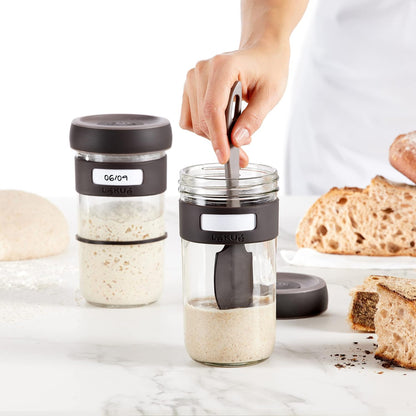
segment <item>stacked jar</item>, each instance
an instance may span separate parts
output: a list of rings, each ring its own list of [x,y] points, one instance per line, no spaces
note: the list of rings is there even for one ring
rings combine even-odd
[[[80,284],[82,294],[88,302],[99,306],[114,307],[128,307],[149,304],[159,299],[163,286],[164,240],[166,236],[164,220],[164,192],[166,188],[166,151],[171,145],[172,135],[169,121],[160,117],[126,114],[109,114],[82,117],[73,120],[70,132],[70,144],[77,152],[75,157],[76,189],[79,194],[79,217],[77,238],[79,242]]]
[[[275,342],[276,308],[276,255],[278,228],[278,176],[275,169],[267,166],[251,164],[246,168],[240,170],[240,177],[231,193],[238,203],[234,205],[230,199],[230,189],[224,174],[224,166],[216,164],[189,167],[182,170],[180,176],[180,232],[182,243],[185,343],[188,352],[193,359],[204,364],[223,366],[238,366],[256,363],[266,359],[271,355]],[[214,278],[218,254],[227,246],[242,243],[252,259],[252,269],[251,302],[244,307],[220,308],[218,301]],[[228,278],[226,273],[219,278]]]

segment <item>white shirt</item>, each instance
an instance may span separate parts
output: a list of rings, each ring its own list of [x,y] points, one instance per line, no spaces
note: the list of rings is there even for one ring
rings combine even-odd
[[[304,54],[294,81],[294,93],[287,148],[286,190],[290,194],[323,194],[332,187],[354,186],[365,187],[375,175],[380,174],[391,180],[406,181],[405,177],[390,166],[388,158],[389,147],[397,135],[416,130],[416,0],[320,0],[304,46]]]

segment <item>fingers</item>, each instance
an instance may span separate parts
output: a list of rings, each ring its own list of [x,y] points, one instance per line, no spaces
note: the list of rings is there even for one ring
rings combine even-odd
[[[200,130],[205,137],[209,137],[209,131],[205,119],[203,112],[205,96],[208,82],[208,75],[209,77],[208,68],[208,61],[201,61],[196,64],[195,70],[195,74],[196,96],[196,102],[198,114],[198,130]]]
[[[218,160],[221,163],[226,163],[229,158],[229,144],[226,127],[225,112],[227,105],[231,88],[233,84],[238,78],[238,72],[235,65],[230,64],[229,58],[223,55],[218,55],[210,61],[208,81],[203,108],[203,112],[208,129],[210,139]]]
[[[187,73],[187,78],[185,84],[182,105],[180,121],[180,126],[185,129],[192,131],[201,136],[206,137],[208,136],[208,129],[202,127],[200,115],[200,107],[198,102],[197,83],[198,85],[196,70],[192,69]]]
[[[248,156],[244,150],[242,149],[240,149],[240,167],[243,168],[247,167],[249,160]]]
[[[278,101],[283,92],[285,83],[285,76],[276,75],[276,67],[271,72],[261,64],[262,60],[256,59],[258,52],[237,51],[226,54],[218,55],[209,60],[198,62],[195,68],[188,72],[183,95],[180,124],[182,128],[193,131],[197,134],[210,139],[214,150],[220,163],[226,163],[229,158],[229,140],[227,136],[225,114],[231,87],[235,81],[240,79],[243,85],[244,100],[249,103],[238,119],[231,134],[232,142],[235,146],[239,147],[249,144],[254,133],[258,130],[267,114]],[[239,162],[245,166],[248,162],[248,156],[242,151]]]
[[[183,95],[182,99],[182,103],[180,119],[179,124],[181,128],[187,130],[192,131],[192,120],[189,101],[189,98],[187,93],[186,86],[185,86]]]
[[[238,147],[249,144],[252,136],[260,127],[265,117],[278,101],[276,91],[264,86],[260,86],[253,90],[249,98],[247,106],[238,119],[233,129],[231,136],[233,144]]]
[[[209,132],[203,113],[205,94],[208,81],[208,61],[199,61],[195,67],[188,72],[185,84],[181,110],[180,125],[181,128],[192,131],[201,136],[208,138]]]

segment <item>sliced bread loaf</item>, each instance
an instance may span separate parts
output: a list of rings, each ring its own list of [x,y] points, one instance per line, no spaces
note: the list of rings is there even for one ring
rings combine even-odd
[[[399,278],[389,276],[371,275],[365,279],[363,283],[351,290],[350,294],[352,298],[351,299],[350,307],[348,315],[348,320],[353,330],[365,332],[375,332],[374,318],[379,298],[377,291],[377,287],[378,283],[391,281]]]
[[[365,189],[357,188],[333,188],[314,203],[300,222],[296,236],[297,247],[306,247],[315,249],[320,252],[338,254],[378,256],[416,256],[416,186],[394,183],[387,180],[381,176],[376,176]]]
[[[378,337],[378,347],[375,352],[375,357],[379,359],[385,360],[406,368],[416,369],[416,280],[410,279],[396,279],[379,283],[377,288],[379,296],[379,300],[374,320],[375,324],[375,331]]]

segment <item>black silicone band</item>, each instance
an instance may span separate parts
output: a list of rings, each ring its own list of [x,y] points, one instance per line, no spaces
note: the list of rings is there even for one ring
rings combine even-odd
[[[76,189],[78,193],[85,195],[115,197],[149,196],[163,193],[166,189],[167,163],[166,155],[161,158],[144,162],[127,162],[129,163],[100,162],[88,161],[80,157],[75,157],[75,173]],[[93,183],[92,174],[94,168],[99,169],[124,169],[141,169],[143,173],[143,181],[141,185],[131,185],[127,186],[117,185],[101,185]]]
[[[278,236],[278,229],[279,202],[278,199],[270,202],[238,207],[201,206],[185,202],[180,199],[179,206],[180,237],[188,241],[206,244],[226,244],[228,245],[246,243],[254,243],[272,240]],[[215,214],[219,215],[236,214],[250,214],[252,213],[256,215],[256,226],[255,230],[231,232],[228,231],[224,232],[201,230],[201,214]]]
[[[167,233],[165,233],[165,234],[159,237],[148,239],[132,241],[124,241],[92,240],[81,237],[78,235],[75,236],[76,240],[77,240],[83,243],[101,245],[138,245],[152,243],[162,241],[167,238]]]

